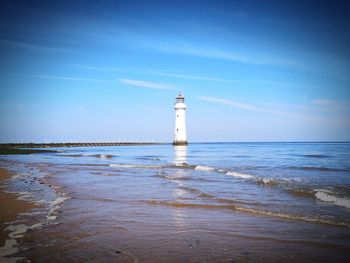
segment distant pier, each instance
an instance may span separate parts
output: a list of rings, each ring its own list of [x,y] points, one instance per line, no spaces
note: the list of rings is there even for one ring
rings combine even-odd
[[[0,148],[51,148],[72,147],[92,147],[111,146],[140,146],[155,145],[159,145],[164,144],[166,143],[154,142],[82,142],[78,143],[4,143],[0,144]]]

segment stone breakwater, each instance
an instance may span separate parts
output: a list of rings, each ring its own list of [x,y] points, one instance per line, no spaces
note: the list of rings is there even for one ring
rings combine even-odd
[[[73,143],[10,143],[0,144],[0,148],[51,148],[72,147],[91,147],[112,146],[136,146],[141,145],[139,146],[150,145],[156,145],[163,144],[165,143],[145,142],[85,142],[75,142]]]

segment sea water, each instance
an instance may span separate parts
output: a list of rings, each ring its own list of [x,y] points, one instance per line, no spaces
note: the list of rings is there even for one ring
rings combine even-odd
[[[195,143],[187,146],[173,146],[169,144],[140,146],[60,148],[57,152],[16,156],[1,156],[1,164],[18,173],[9,186],[14,192],[23,190],[23,181],[17,181],[30,173],[42,178],[44,185],[49,185],[57,195],[54,199],[51,193],[43,195],[44,190],[32,190],[35,199],[47,201],[47,212],[41,226],[27,233],[22,243],[23,248],[20,255],[35,262],[108,262],[112,259],[121,262],[198,262],[209,261],[226,262],[238,260],[261,261],[281,260],[285,261],[334,260],[345,262],[350,252],[350,143]],[[25,192],[30,192],[30,186],[26,187]]]

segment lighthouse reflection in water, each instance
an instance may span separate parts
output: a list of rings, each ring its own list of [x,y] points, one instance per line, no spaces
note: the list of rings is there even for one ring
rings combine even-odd
[[[187,161],[187,153],[188,147],[185,145],[178,145],[173,147],[174,151],[174,159],[173,161],[175,165],[179,166],[186,165]],[[175,225],[181,228],[182,230],[185,225],[186,227],[186,217],[185,212],[183,209],[179,208],[172,209],[172,213]],[[177,187],[172,190],[172,194],[175,200],[176,199],[180,199],[186,196],[186,186],[185,186],[183,181],[181,180],[175,181],[177,185],[177,186]],[[186,169],[179,169],[175,171],[174,177],[182,178],[186,178],[188,175],[188,170]]]

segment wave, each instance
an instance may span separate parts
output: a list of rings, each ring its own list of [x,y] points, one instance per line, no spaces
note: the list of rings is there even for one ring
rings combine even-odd
[[[148,200],[147,203],[153,205],[158,205],[174,207],[179,208],[188,208],[207,209],[218,210],[222,209],[227,210],[232,210],[250,214],[269,217],[273,217],[281,219],[288,220],[301,221],[310,223],[331,225],[333,226],[350,227],[350,223],[348,222],[333,221],[331,220],[318,217],[300,216],[302,215],[285,214],[283,213],[270,211],[253,209],[235,205],[216,205],[212,204],[190,203],[184,203],[172,201],[168,201]]]
[[[194,165],[190,165],[186,163],[173,164],[163,165],[155,165],[137,164],[125,164],[119,163],[121,164],[109,164],[110,167],[130,168],[134,168],[153,169],[169,168],[184,169],[195,169],[196,166]]]
[[[151,169],[164,168],[164,165],[146,165],[130,164],[109,164],[110,167],[128,168],[143,168],[147,169],[147,168]]]
[[[177,164],[169,165],[164,166],[167,168],[178,168],[182,169],[180,168],[185,169],[194,169],[198,166],[194,165],[191,165],[187,163],[175,163]]]
[[[103,159],[110,159],[116,156],[109,154],[95,154],[93,155],[86,155],[89,156]]]
[[[313,171],[347,171],[350,169],[342,169],[326,167],[307,166],[290,166],[285,168],[288,168],[286,169],[296,170]]]
[[[186,191],[193,194],[197,195],[198,197],[205,198],[216,198],[213,195],[205,193],[198,189],[190,187],[182,186],[178,187],[178,188]]]
[[[269,178],[263,178],[253,175],[245,173],[240,173],[240,172],[225,170],[227,169],[218,168],[207,166],[200,165],[194,166],[187,165],[187,167],[192,168],[194,167],[195,170],[203,171],[207,171],[209,172],[213,171],[238,178],[248,180],[250,180],[256,183],[267,186],[276,186],[280,184],[280,181],[275,179]]]
[[[206,171],[214,171],[238,178],[248,180],[254,181],[254,182],[262,185],[271,186],[275,186],[279,184],[279,181],[275,180],[277,179],[267,178],[262,178],[254,175],[243,173],[238,172],[234,171],[229,171],[225,169],[220,168],[216,168],[207,166],[197,165],[196,167],[195,165],[195,170]]]
[[[136,157],[135,159],[141,160],[152,161],[161,161],[161,159],[156,157]]]
[[[257,179],[256,182],[261,185],[270,186],[276,186],[280,184],[280,181],[276,180],[277,179],[267,178],[263,178],[261,179]]]
[[[209,199],[213,201],[218,203],[233,204],[247,204],[247,202],[246,202],[235,200],[230,199],[222,198],[217,197],[211,194],[206,193],[196,188],[189,187],[185,186],[179,186],[178,188],[188,192],[194,194],[198,197],[203,198],[208,200]],[[248,203],[251,204],[253,203]]]
[[[69,157],[82,157],[85,155],[81,154],[60,154],[56,156]]]
[[[229,171],[225,174],[227,175],[236,177],[246,179],[255,179],[255,176],[248,174],[241,173],[237,172]]]
[[[62,154],[58,156],[69,157],[94,157],[104,159],[110,159],[116,157],[115,155],[107,154]]]
[[[337,196],[334,192],[327,189],[315,189],[315,197],[320,200],[325,202],[330,203],[350,209],[350,199],[345,197],[341,197]]]
[[[304,189],[292,189],[288,191],[295,196],[300,197],[308,197],[315,198],[321,201],[329,203],[335,205],[344,207],[350,209],[350,199],[346,197],[341,197],[340,198],[339,193],[332,191],[328,189],[308,189],[302,188]]]
[[[233,171],[229,171],[224,169],[211,167],[207,166],[198,165],[193,169],[203,171],[217,171],[217,172],[226,174],[226,175],[235,177],[245,179],[256,179],[256,177],[252,175],[243,173],[241,173]]]
[[[211,171],[215,170],[215,168],[206,166],[196,165],[194,169],[196,170],[207,171]]]
[[[264,178],[259,178],[255,176],[249,174],[241,173],[213,167],[201,165],[192,165],[185,163],[176,163],[178,164],[162,165],[149,165],[141,164],[143,165],[137,164],[109,164],[110,167],[129,168],[133,168],[154,169],[170,168],[181,169],[190,169],[207,172],[216,172],[243,179],[252,179],[258,181],[259,181],[264,184],[270,184],[272,179]]]
[[[311,189],[290,189],[289,192],[293,195],[297,197],[310,197],[314,198],[315,196],[315,191]]]
[[[330,158],[331,156],[320,154],[305,154],[301,156],[304,156],[302,157],[315,158]]]
[[[195,170],[201,172],[217,173],[233,177],[239,180],[257,184],[266,187],[281,187],[285,191],[297,197],[310,197],[315,198],[315,191],[308,189],[298,189],[293,187],[298,187],[299,184],[295,184],[297,179],[263,177],[256,175],[234,171],[226,169],[216,167],[201,165],[191,165],[187,163],[179,163],[175,164],[152,165],[140,164],[109,164],[110,167],[127,168],[150,169],[156,169],[159,171],[152,176],[173,181],[203,181],[201,182],[216,181],[211,178],[200,177],[200,178],[194,176],[173,174],[171,171],[166,172],[163,170],[168,168],[173,169],[188,169]],[[199,193],[198,196],[205,197],[210,197],[203,193]],[[225,203],[225,200],[221,200],[221,203]],[[229,204],[232,201],[228,201]]]
[[[316,198],[322,201],[332,203],[335,205],[342,206],[350,209],[350,199],[342,197],[337,196],[333,193],[325,190],[321,190],[317,191],[316,190],[301,188],[303,189],[292,189],[288,188],[290,186],[291,180],[287,179],[264,178],[246,173],[242,173],[234,171],[229,171],[225,169],[217,168],[208,166],[200,165],[192,166],[194,165],[183,164],[181,165],[169,166],[177,168],[182,167],[191,168],[195,170],[203,171],[208,172],[216,172],[221,173],[241,179],[247,180],[264,186],[268,186],[272,187],[277,186],[286,186],[288,187],[283,189],[286,190],[295,196],[300,197],[309,197]],[[188,177],[182,177],[165,175],[167,176],[161,176],[168,179],[177,180],[192,180]],[[298,168],[330,170],[334,170],[335,169],[320,167],[298,167]],[[205,195],[202,196],[205,197]]]

